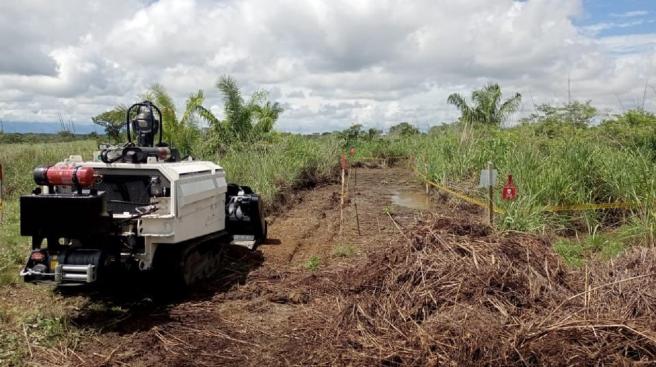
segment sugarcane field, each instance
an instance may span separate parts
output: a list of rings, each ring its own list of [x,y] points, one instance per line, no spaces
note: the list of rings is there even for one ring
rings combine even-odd
[[[0,176],[0,366],[656,366],[656,5],[650,1],[541,0],[376,2],[156,0],[18,2],[0,4]]]

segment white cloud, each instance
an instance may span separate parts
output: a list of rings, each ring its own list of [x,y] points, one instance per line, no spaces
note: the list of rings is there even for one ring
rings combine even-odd
[[[474,0],[465,2],[423,0],[412,2],[396,0],[323,1],[259,0],[235,1],[192,0],[63,2],[43,0],[0,4],[0,51],[5,56],[0,61],[0,119],[53,121],[60,112],[77,121],[89,121],[90,117],[118,103],[131,103],[148,85],[161,82],[181,105],[188,94],[203,88],[213,111],[220,111],[222,101],[214,86],[219,75],[229,74],[237,78],[247,94],[262,87],[286,107],[278,126],[284,130],[313,131],[341,128],[357,121],[369,126],[385,127],[402,120],[425,124],[451,120],[457,112],[444,101],[450,92],[468,93],[488,81],[500,82],[507,94],[517,90],[525,95],[524,112],[530,112],[533,103],[560,101],[566,96],[567,77],[571,78],[573,95],[604,108],[618,108],[618,96],[629,101],[643,94],[644,81],[656,68],[656,47],[654,34],[599,38],[600,27],[583,29],[575,27],[570,19],[582,13],[582,2],[569,0]],[[645,14],[626,14],[621,16],[631,19]]]
[[[635,10],[633,11],[629,11],[622,13],[612,13],[611,16],[619,18],[628,18],[645,16],[649,14],[649,12],[645,10]]]
[[[602,22],[593,24],[583,27],[584,32],[593,36],[605,31],[613,29],[617,29],[634,27],[642,25],[645,23],[645,20],[640,19],[638,20],[627,21],[621,22]]]

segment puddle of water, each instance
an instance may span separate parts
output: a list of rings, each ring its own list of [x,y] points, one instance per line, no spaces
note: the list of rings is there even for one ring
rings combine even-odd
[[[408,208],[421,210],[425,210],[429,209],[430,205],[430,200],[428,196],[421,192],[400,192],[396,191],[391,197],[392,204]]]

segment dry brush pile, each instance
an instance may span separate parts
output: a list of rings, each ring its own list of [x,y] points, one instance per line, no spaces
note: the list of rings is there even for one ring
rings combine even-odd
[[[336,282],[342,285],[335,310],[325,309],[325,313],[337,313],[333,323],[317,329],[311,340],[330,339],[331,348],[320,348],[313,351],[315,361],[326,361],[362,364],[403,365],[617,365],[653,363],[656,359],[656,321],[653,314],[656,304],[656,250],[644,248],[633,249],[614,262],[590,264],[586,269],[576,270],[565,267],[547,242],[533,236],[515,233],[494,234],[486,227],[460,219],[439,217],[418,227],[407,239],[386,251],[372,254],[363,266],[357,266],[339,276]]]

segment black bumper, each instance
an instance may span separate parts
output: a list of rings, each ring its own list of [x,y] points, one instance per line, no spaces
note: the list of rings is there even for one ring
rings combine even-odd
[[[22,236],[31,236],[39,238],[57,237],[76,238],[81,238],[110,233],[111,217],[107,214],[105,195],[101,192],[96,195],[62,194],[45,194],[20,196],[20,231]]]

